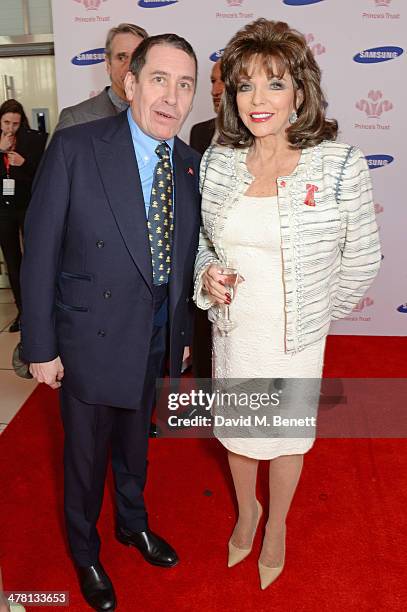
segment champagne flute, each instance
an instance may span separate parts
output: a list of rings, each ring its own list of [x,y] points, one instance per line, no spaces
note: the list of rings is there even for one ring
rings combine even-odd
[[[230,315],[229,304],[222,304],[219,308],[219,313],[217,321],[217,326],[222,335],[226,336],[238,325],[230,319]],[[237,286],[239,278],[239,274],[236,268],[228,267],[224,267],[220,270],[220,274],[224,277],[224,285],[231,297],[233,301],[236,286]]]

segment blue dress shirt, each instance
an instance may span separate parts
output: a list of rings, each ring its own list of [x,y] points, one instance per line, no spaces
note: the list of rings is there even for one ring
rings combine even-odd
[[[158,143],[163,141],[154,139],[143,132],[135,122],[132,116],[130,106],[127,111],[127,117],[131,133],[132,140],[137,161],[143,194],[146,214],[146,218],[148,218],[150,203],[151,192],[155,167],[159,159],[155,151]],[[160,327],[166,324],[168,320],[168,297],[166,297],[154,315],[154,327]],[[170,161],[173,168],[172,158],[173,156],[174,138],[164,141],[170,146]],[[173,212],[174,208],[174,191],[173,193]]]
[[[138,166],[146,212],[146,217],[148,218],[152,185],[154,172],[155,167],[159,159],[155,152],[158,143],[163,141],[154,139],[143,132],[135,122],[132,116],[130,106],[127,113],[129,125]],[[172,164],[174,142],[174,138],[165,141],[169,146],[171,151],[170,155],[171,163]],[[173,202],[174,205],[174,197]]]

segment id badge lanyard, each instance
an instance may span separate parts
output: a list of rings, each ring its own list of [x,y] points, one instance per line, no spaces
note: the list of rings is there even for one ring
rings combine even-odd
[[[6,177],[3,181],[3,185],[2,194],[4,196],[15,196],[15,180],[10,178],[10,161],[8,155],[4,154],[3,158],[6,171]],[[5,202],[8,203],[10,202]]]
[[[6,171],[6,178],[9,179],[10,179],[10,161],[7,153],[4,153],[3,155],[3,159]]]

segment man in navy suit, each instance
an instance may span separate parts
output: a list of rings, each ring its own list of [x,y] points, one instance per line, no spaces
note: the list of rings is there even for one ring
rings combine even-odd
[[[109,446],[114,467],[117,513],[116,538],[123,544],[135,546],[149,563],[170,568],[179,561],[174,548],[149,529],[143,495],[146,476],[148,433],[156,379],[162,375],[164,356],[168,350],[171,377],[179,376],[185,344],[189,343],[191,309],[190,296],[200,220],[200,200],[198,187],[199,155],[176,137],[190,111],[195,90],[197,63],[195,53],[187,41],[171,33],[145,39],[134,52],[125,82],[130,109],[114,117],[57,131],[51,142],[37,178],[26,222],[25,254],[22,271],[23,308],[22,329],[23,354],[35,379],[60,390],[61,408],[65,434],[64,464],[65,474],[65,514],[69,544],[85,599],[95,610],[113,610],[116,606],[114,589],[99,560],[100,541],[96,527],[103,496]]]

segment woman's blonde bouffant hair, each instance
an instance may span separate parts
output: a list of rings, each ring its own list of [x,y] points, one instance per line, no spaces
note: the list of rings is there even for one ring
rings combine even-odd
[[[292,149],[304,149],[318,144],[324,140],[336,140],[338,125],[336,120],[328,120],[325,116],[326,102],[321,89],[321,72],[303,35],[283,22],[272,21],[260,18],[241,29],[233,36],[224,51],[221,64],[222,78],[225,84],[225,90],[217,122],[220,140],[224,144],[239,147],[247,147],[253,145],[254,137],[239,117],[236,100],[238,84],[242,76],[248,77],[248,69],[254,57],[261,62],[267,74],[281,78],[286,71],[291,75],[295,91],[302,91],[303,99],[297,108],[298,120],[285,131]]]

